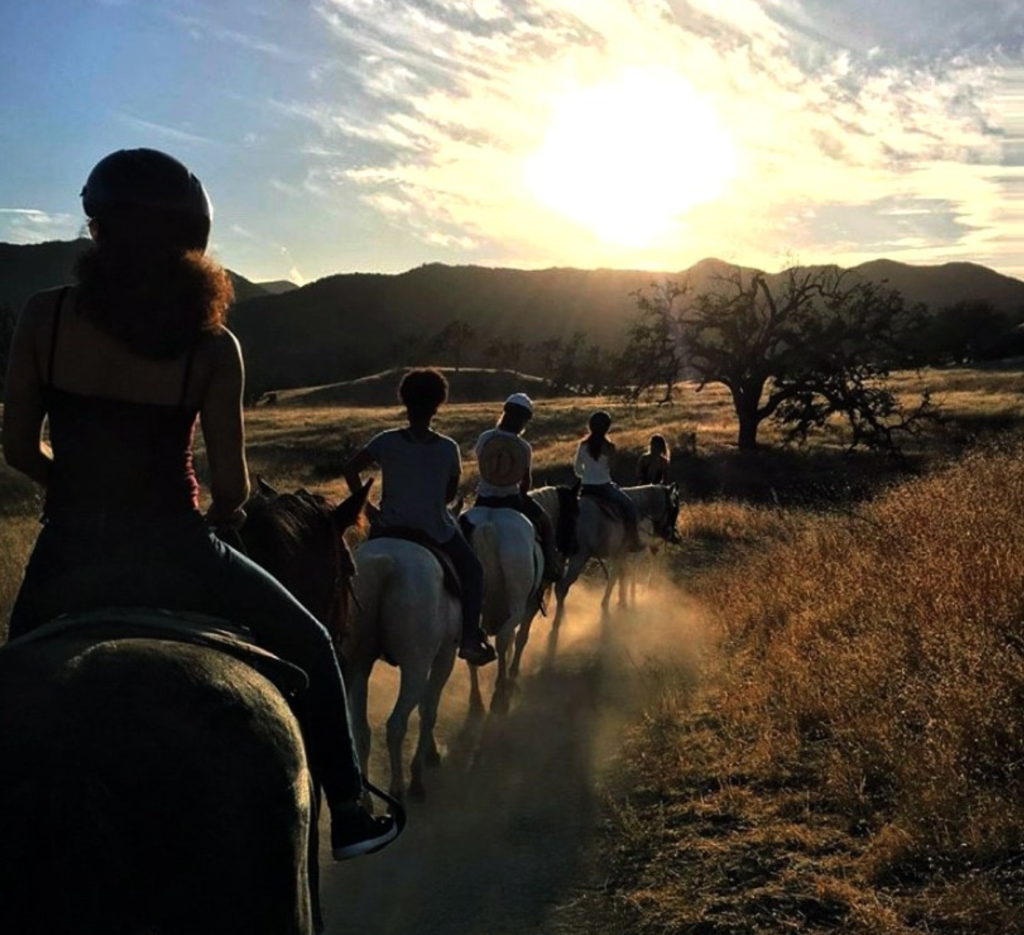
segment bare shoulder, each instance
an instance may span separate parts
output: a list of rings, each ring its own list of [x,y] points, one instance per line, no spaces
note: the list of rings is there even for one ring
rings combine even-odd
[[[236,366],[241,359],[241,348],[237,338],[228,328],[221,328],[216,331],[205,334],[196,351],[205,364],[214,369],[225,367]]]
[[[71,291],[70,287],[62,286],[41,291],[34,294],[27,300],[20,315],[20,320],[22,327],[30,329],[43,328],[49,330],[57,306],[62,296]]]

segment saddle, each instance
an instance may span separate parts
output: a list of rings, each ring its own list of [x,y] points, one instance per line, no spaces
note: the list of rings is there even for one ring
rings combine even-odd
[[[593,501],[602,513],[607,518],[621,522],[625,522],[625,517],[622,509],[618,502],[611,499],[596,489],[589,489],[586,487],[582,487],[579,494],[580,498],[587,498]]]
[[[157,639],[216,649],[240,660],[262,674],[288,699],[295,698],[308,688],[308,678],[304,670],[257,645],[245,627],[223,619],[195,612],[143,607],[108,607],[62,615],[11,641],[8,645],[15,646],[63,638],[86,639],[96,642],[125,639]]]
[[[446,591],[454,597],[461,600],[463,595],[462,583],[458,573],[450,558],[433,539],[418,530],[402,527],[377,527],[371,526],[370,539],[385,538],[393,538],[412,542],[427,549],[440,564],[443,575],[443,585]]]

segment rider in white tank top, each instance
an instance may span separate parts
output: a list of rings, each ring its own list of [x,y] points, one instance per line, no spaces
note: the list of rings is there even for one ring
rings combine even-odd
[[[587,486],[594,485],[603,485],[612,482],[608,455],[603,451],[595,461],[589,451],[585,439],[578,446],[575,458],[574,467],[576,475],[581,478],[582,484]]]

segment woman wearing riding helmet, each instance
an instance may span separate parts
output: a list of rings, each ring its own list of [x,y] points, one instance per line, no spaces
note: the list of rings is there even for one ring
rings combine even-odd
[[[338,860],[379,849],[399,833],[392,816],[374,818],[359,802],[364,789],[348,721],[346,694],[331,639],[323,626],[273,577],[216,537],[210,526],[240,526],[249,489],[242,414],[243,362],[238,342],[224,324],[233,293],[227,272],[205,255],[213,213],[204,187],[183,163],[157,150],[136,149],[113,152],[93,167],[81,195],[93,243],[75,265],[75,284],[33,295],[19,319],[11,348],[6,386],[3,446],[7,463],[46,488],[43,523],[11,615],[9,638],[17,639],[57,615],[112,606],[151,606],[208,613],[245,624],[262,646],[305,669],[310,682],[303,727],[311,759],[332,811],[332,852]],[[198,507],[199,484],[192,464],[195,424],[203,429],[213,501],[205,521]],[[49,446],[41,438],[44,420],[49,420]],[[182,581],[198,583],[189,595]]]
[[[606,437],[613,421],[607,412],[600,410],[593,413],[588,420],[589,433],[579,442],[574,461],[574,471],[581,480],[581,494],[588,494],[600,497],[612,502],[620,509],[626,529],[627,547],[629,551],[642,551],[643,545],[639,539],[637,526],[639,518],[637,507],[626,493],[613,482],[611,472],[616,453],[616,446]]]

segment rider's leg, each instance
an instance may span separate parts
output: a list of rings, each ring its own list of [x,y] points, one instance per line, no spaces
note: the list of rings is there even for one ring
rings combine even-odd
[[[544,557],[544,568],[543,577],[545,581],[557,582],[562,579],[564,572],[563,564],[555,546],[555,532],[553,522],[545,510],[537,503],[525,495],[522,499],[522,511],[531,521],[539,534],[540,541]]]
[[[373,852],[395,838],[399,830],[392,816],[372,816],[361,803],[363,792],[362,777],[348,710],[347,694],[332,640],[325,627],[272,576],[249,559],[208,533],[208,550],[195,549],[196,568],[204,568],[221,601],[220,615],[247,625],[260,645],[306,670],[310,685],[298,708],[312,767],[322,786],[330,810],[332,855],[338,860]]]
[[[630,497],[620,488],[614,484],[608,484],[605,490],[605,495],[616,503],[621,510],[625,526],[627,549],[632,552],[642,551],[645,547],[640,540],[638,530],[639,515],[637,507]]]
[[[459,655],[475,665],[485,665],[497,657],[480,625],[483,600],[483,567],[471,546],[459,530],[446,541],[438,546],[449,556],[459,576],[462,587],[462,637],[460,642]]]

